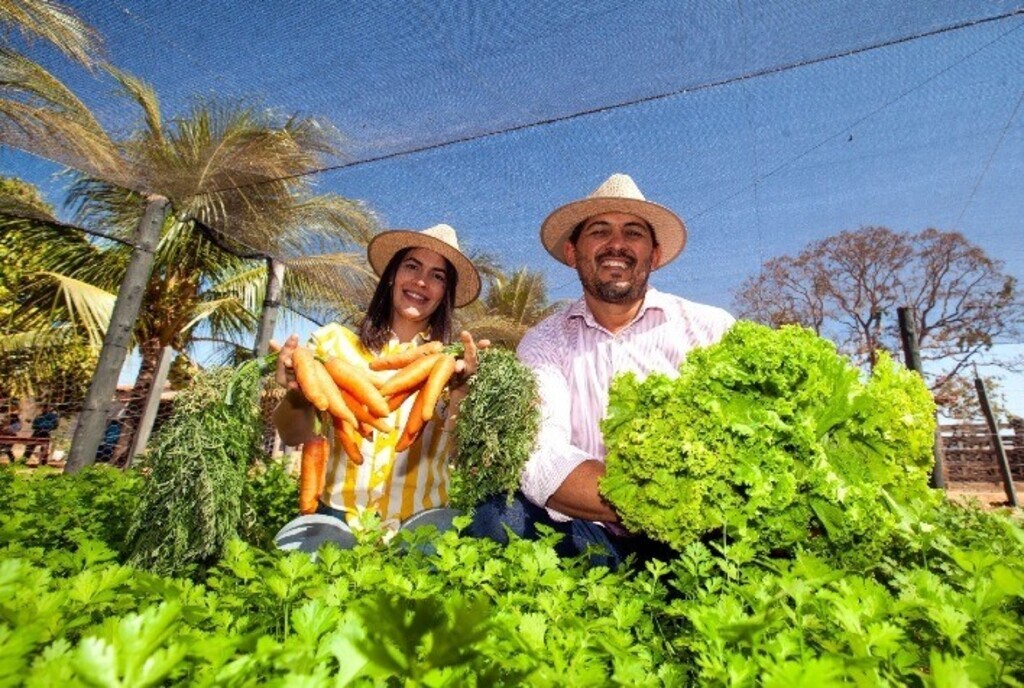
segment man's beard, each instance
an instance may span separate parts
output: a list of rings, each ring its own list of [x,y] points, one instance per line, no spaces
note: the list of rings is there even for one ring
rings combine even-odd
[[[630,255],[619,252],[606,252],[595,259],[594,263],[588,263],[585,269],[582,263],[577,265],[577,271],[584,289],[590,295],[604,302],[615,304],[631,303],[642,299],[647,289],[647,285],[652,266],[653,257],[648,258],[645,264],[640,264]],[[598,265],[600,261],[609,257],[622,258],[634,264],[632,277],[627,280],[601,281],[598,276]]]

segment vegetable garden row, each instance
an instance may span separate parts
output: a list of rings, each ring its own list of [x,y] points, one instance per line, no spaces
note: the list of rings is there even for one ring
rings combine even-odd
[[[885,359],[866,380],[825,342],[796,327],[776,331],[740,324],[720,344],[692,354],[677,378],[618,379],[603,430],[610,453],[603,489],[629,526],[672,545],[676,558],[613,571],[555,555],[553,533],[538,542],[515,540],[507,547],[455,533],[405,532],[390,540],[371,522],[354,550],[322,549],[317,559],[274,551],[269,539],[296,512],[297,483],[272,461],[237,462],[259,444],[259,430],[245,420],[259,367],[218,373],[183,398],[145,467],[128,473],[97,467],[69,477],[0,471],[0,685],[66,686],[231,685],[555,685],[948,686],[1024,685],[1024,533],[1016,516],[953,505],[926,487],[933,408],[920,380]],[[503,454],[496,473],[463,494],[469,502],[516,466]]]

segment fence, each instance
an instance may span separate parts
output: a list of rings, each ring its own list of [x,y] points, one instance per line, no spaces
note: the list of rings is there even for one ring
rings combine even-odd
[[[987,425],[983,423],[959,423],[955,424],[940,424],[947,483],[957,483],[987,482],[992,483],[1002,482],[998,460]],[[1015,417],[1010,423],[1000,424],[999,429],[1000,438],[1006,452],[1014,481],[1024,481],[1024,420]]]

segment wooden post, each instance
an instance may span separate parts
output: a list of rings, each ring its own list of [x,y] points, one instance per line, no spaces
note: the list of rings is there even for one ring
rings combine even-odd
[[[1015,507],[1019,506],[1014,483],[1007,456],[999,432],[999,427],[991,408],[984,383],[976,373],[974,380],[979,402],[989,428],[991,442],[999,463],[1000,472],[1003,479],[1004,489],[1010,506]]]
[[[131,466],[135,457],[144,451],[149,440],[171,364],[176,353],[172,346],[166,346],[161,350],[152,383],[148,392],[142,415],[137,426],[133,440],[124,465],[126,469]]]
[[[283,285],[285,266],[283,262],[274,258],[267,258],[268,278],[266,293],[254,348],[254,352],[257,357],[266,355],[269,349],[269,344],[275,328]]]
[[[923,372],[912,309],[908,307],[899,307],[897,311],[905,362],[907,368],[916,372],[923,377]],[[930,486],[934,488],[945,489],[944,466],[941,432],[936,417],[936,426],[933,445],[933,454],[934,460]]]
[[[112,312],[95,372],[78,418],[64,472],[74,473],[93,463],[106,426],[109,405],[114,397],[117,383],[150,275],[162,226],[170,206],[168,199],[158,195],[152,195],[147,200],[147,206],[134,234],[134,247]]]

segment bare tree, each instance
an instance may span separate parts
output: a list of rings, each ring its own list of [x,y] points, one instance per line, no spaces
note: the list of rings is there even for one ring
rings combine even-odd
[[[1003,262],[993,259],[959,233],[928,229],[915,234],[895,232],[883,227],[866,227],[856,231],[846,231],[810,244],[797,255],[768,259],[758,275],[747,279],[735,294],[738,315],[776,326],[798,322],[835,341],[840,349],[858,361],[872,367],[879,349],[898,353],[900,344],[895,311],[900,306],[913,307],[922,359],[933,364],[930,385],[934,392],[945,386],[982,352],[988,351],[997,340],[1018,340],[1024,323],[1024,308],[1017,294],[1015,278],[1003,272]]]

